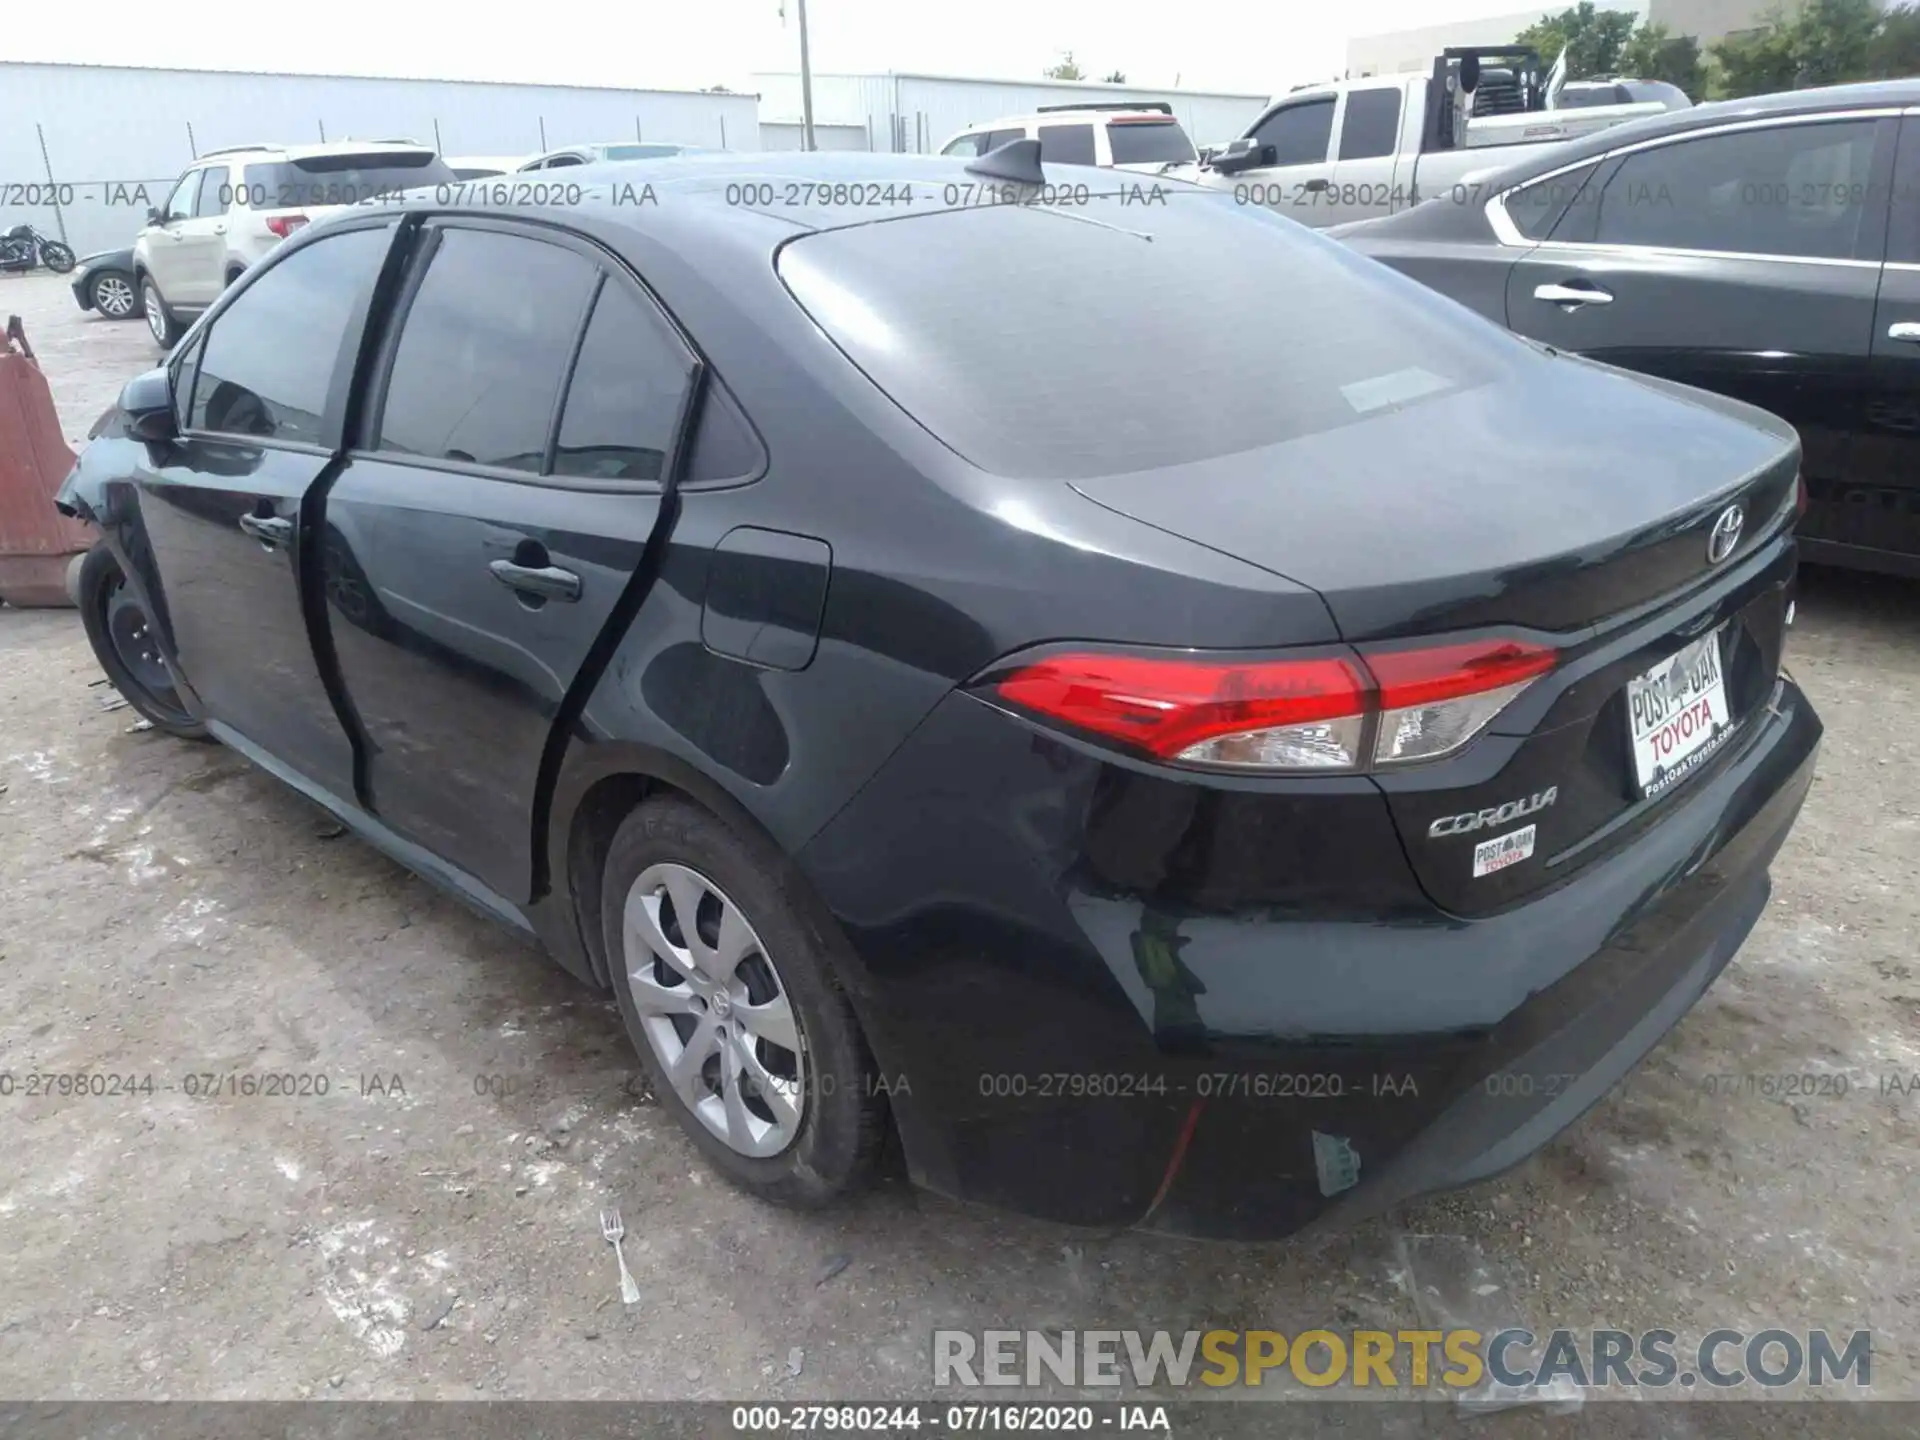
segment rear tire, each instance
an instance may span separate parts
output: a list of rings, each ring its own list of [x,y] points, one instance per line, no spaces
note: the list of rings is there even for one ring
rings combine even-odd
[[[662,1106],[669,1110],[712,1166],[739,1186],[770,1202],[797,1208],[820,1208],[856,1191],[870,1177],[887,1131],[885,1098],[856,1018],[837,977],[834,954],[842,942],[797,891],[801,881],[786,858],[759,837],[742,835],[713,814],[678,796],[661,796],[640,804],[616,831],[605,863],[601,928],[620,1014]],[[735,962],[709,961],[738,983],[688,977],[660,954],[663,941],[691,968],[692,955],[736,954]],[[666,887],[693,898],[692,945]],[[775,1015],[791,1026],[788,1046],[767,1040]],[[697,1060],[677,1085],[667,1056]],[[757,1072],[774,1082],[765,1088],[748,1078]],[[701,1042],[708,1022],[721,1038]]]
[[[83,624],[97,660],[113,685],[137,712],[157,728],[183,739],[209,739],[207,729],[184,708],[161,659],[150,621],[134,592],[128,587],[116,558],[104,543],[97,543],[81,561],[76,588]]]
[[[163,350],[170,351],[184,332],[184,328],[169,308],[150,277],[142,277],[140,287],[142,307],[149,330],[155,341]]]

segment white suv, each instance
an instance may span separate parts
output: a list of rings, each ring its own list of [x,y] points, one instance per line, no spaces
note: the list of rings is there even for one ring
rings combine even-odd
[[[1109,104],[1042,106],[1034,114],[1009,117],[969,128],[948,141],[939,152],[943,155],[972,157],[986,153],[1014,140],[1029,138],[1040,141],[1042,164],[1069,164],[1158,173],[1171,165],[1196,163],[1197,153],[1190,139],[1165,102],[1126,102]]]
[[[244,146],[208,152],[187,169],[162,206],[151,211],[133,249],[133,272],[145,316],[156,342],[169,349],[195,316],[206,309],[233,280],[295,230],[337,208],[371,202],[401,190],[453,182],[454,174],[431,149],[409,141],[350,141],[307,146]]]

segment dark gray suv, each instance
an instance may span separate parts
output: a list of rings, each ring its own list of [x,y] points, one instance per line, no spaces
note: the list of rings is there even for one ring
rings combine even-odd
[[[1745,399],[1790,420],[1803,438],[1809,507],[1801,526],[1803,559],[1920,576],[1920,113],[1920,79],[1820,89],[1706,106],[1647,119],[1568,143],[1392,216],[1328,232],[1520,333],[1565,350]]]

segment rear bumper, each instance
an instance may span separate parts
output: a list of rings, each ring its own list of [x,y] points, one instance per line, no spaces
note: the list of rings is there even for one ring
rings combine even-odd
[[[852,990],[885,1078],[915,1180],[944,1192],[1080,1225],[1133,1225],[1193,1236],[1267,1240],[1489,1176],[1526,1158],[1598,1100],[1679,1020],[1738,949],[1767,900],[1768,869],[1810,786],[1821,723],[1797,687],[1785,679],[1733,754],[1633,843],[1556,889],[1500,913],[1469,921],[1438,912],[1404,876],[1404,856],[1366,853],[1358,807],[1328,828],[1280,842],[1290,811],[1206,791],[1162,841],[1152,804],[1104,806],[1127,827],[1127,863],[1103,854],[1101,791],[1119,784],[1135,799],[1148,785],[960,695],[948,701],[800,859],[854,945]],[[1197,903],[1207,884],[1175,883],[1195,863],[1217,876],[1244,860],[1232,849],[1381,874],[1376,897],[1363,911],[1279,892],[1251,905]],[[1301,824],[1360,798],[1330,791],[1291,813]],[[1151,875],[1161,862],[1161,883],[1115,884],[1115,874]]]

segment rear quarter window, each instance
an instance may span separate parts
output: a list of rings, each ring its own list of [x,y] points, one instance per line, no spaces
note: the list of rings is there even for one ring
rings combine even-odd
[[[910,415],[961,456],[983,469],[1008,476],[1075,478],[1164,468],[1287,442],[1485,383],[1529,351],[1494,327],[1464,325],[1438,298],[1278,216],[1182,188],[1171,204],[1150,213],[1100,197],[1068,214],[1035,207],[990,207],[816,233],[786,244],[778,268],[791,293],[850,358]],[[1195,277],[1250,277],[1246,283],[1195,283]]]
[[[1042,125],[1038,127],[1042,163],[1094,166],[1098,163],[1093,126],[1087,123],[1068,125]]]
[[[1108,123],[1107,129],[1113,164],[1192,163],[1197,157],[1192,142],[1176,120],[1160,121],[1114,121]]]

